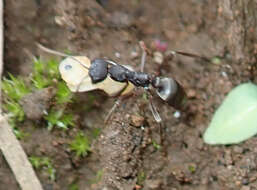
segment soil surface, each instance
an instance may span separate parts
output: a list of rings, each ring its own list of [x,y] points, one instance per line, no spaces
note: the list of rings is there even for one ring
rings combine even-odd
[[[220,105],[226,94],[236,85],[248,81],[257,82],[256,71],[257,45],[257,24],[256,1],[251,0],[241,1],[220,1],[191,0],[187,1],[165,0],[133,0],[129,1],[107,0],[35,0],[5,1],[5,71],[25,76],[31,72],[33,56],[42,56],[45,60],[52,56],[38,49],[34,43],[39,42],[50,48],[63,52],[70,52],[75,55],[85,55],[91,58],[107,57],[119,63],[131,65],[139,71],[141,52],[139,41],[143,41],[151,51],[160,51],[165,56],[164,50],[176,50],[198,54],[210,58],[219,57],[219,64],[177,55],[173,60],[166,60],[160,65],[155,57],[148,56],[145,68],[146,72],[175,78],[183,86],[188,96],[187,105],[178,112],[158,99],[153,100],[162,118],[163,146],[159,147],[160,139],[159,126],[155,121],[150,111],[148,102],[143,97],[144,89],[137,89],[134,95],[122,101],[106,126],[103,121],[115,101],[97,92],[78,94],[85,106],[89,96],[96,96],[96,105],[90,111],[78,113],[77,126],[68,132],[57,130],[49,132],[42,122],[35,123],[27,120],[20,127],[31,135],[21,142],[28,155],[48,156],[52,159],[57,175],[55,182],[37,170],[38,177],[46,190],[59,190],[69,189],[70,184],[76,183],[80,189],[97,189],[190,190],[232,190],[236,189],[247,190],[257,189],[257,137],[252,138],[238,145],[224,146],[209,146],[203,142],[202,136],[210,121],[216,108]],[[95,128],[101,128],[101,135],[93,142],[91,155],[75,161],[67,147],[77,130],[82,130],[86,133]],[[0,161],[0,189],[19,190],[14,177],[2,155]],[[101,178],[97,180],[97,174],[102,173]]]

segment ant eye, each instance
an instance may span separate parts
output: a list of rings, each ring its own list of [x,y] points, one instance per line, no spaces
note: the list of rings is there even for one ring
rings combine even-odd
[[[69,70],[73,67],[70,65],[65,65],[64,69],[65,67],[65,70]]]

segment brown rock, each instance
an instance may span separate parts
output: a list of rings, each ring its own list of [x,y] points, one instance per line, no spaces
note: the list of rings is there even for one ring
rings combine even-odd
[[[27,118],[33,120],[37,120],[42,118],[44,114],[44,112],[48,109],[50,105],[50,101],[53,97],[55,93],[55,91],[52,87],[48,87],[50,88],[47,88],[30,93],[22,98],[20,102]]]
[[[132,115],[131,118],[132,125],[138,127],[142,126],[144,122],[144,117],[136,115]]]

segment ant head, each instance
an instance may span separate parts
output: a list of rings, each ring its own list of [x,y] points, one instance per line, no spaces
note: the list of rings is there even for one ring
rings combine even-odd
[[[152,85],[156,88],[156,92],[159,97],[170,105],[177,109],[181,107],[182,103],[183,104],[186,97],[186,95],[183,89],[179,83],[173,79],[171,78],[166,77],[160,78],[162,77],[157,77],[153,80]]]

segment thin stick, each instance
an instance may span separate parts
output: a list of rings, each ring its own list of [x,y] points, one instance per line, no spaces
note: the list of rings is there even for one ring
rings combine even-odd
[[[19,142],[16,138],[10,126],[7,121],[7,118],[1,115],[0,116],[0,147],[3,154],[14,174],[14,175],[22,190],[43,190],[43,189],[29,161],[22,147]]]
[[[4,29],[3,20],[3,1],[5,0],[0,0],[0,79],[2,79],[3,63],[3,47],[4,43],[3,34]],[[1,100],[1,89],[0,92],[0,106],[2,101]],[[0,90],[1,88],[1,80],[0,82]],[[0,109],[0,114],[1,112],[1,107]]]
[[[11,126],[7,123],[7,118],[2,115],[1,102],[1,88],[0,90],[0,149],[13,172],[14,175],[22,190],[43,190],[43,189],[37,177],[36,176],[34,171],[22,147],[19,142],[16,138],[12,130]],[[3,33],[4,29],[3,22],[3,0],[0,0],[0,79],[2,78],[3,64],[3,48],[4,40]],[[1,79],[0,81],[0,89],[1,87]],[[8,189],[8,187],[5,188]]]

